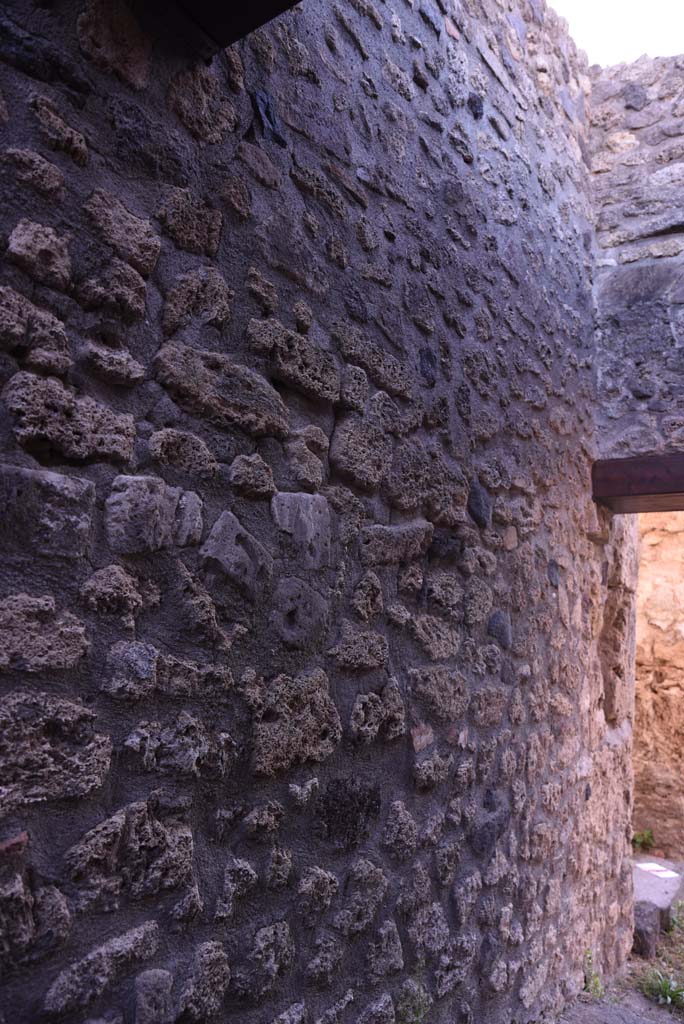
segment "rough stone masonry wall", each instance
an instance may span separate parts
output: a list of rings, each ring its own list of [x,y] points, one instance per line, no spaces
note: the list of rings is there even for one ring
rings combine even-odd
[[[634,827],[636,831],[650,829],[654,834],[656,850],[680,860],[684,852],[684,718],[682,708],[684,693],[684,513],[675,512],[640,516],[640,555],[637,612],[636,702],[634,748],[635,793],[634,800]]]
[[[591,110],[596,232],[599,256],[596,277],[597,320],[600,363],[601,418],[599,436],[603,456],[623,456],[684,449],[684,57],[654,59],[643,58],[635,63],[597,71],[593,77]]]
[[[204,66],[174,58],[116,1],[36,3],[12,0],[0,12],[2,508],[3,579],[0,600],[0,1018],[4,1024],[242,1020],[246,1024],[464,1022],[523,1024],[559,1007],[581,987],[585,951],[609,971],[630,945],[630,713],[631,550],[589,500],[595,405],[583,69],[561,25],[539,4],[313,1]]]

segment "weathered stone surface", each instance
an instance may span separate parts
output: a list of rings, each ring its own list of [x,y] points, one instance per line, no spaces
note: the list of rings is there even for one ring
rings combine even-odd
[[[355,628],[349,621],[343,621],[341,635],[336,646],[330,652],[339,666],[353,671],[369,670],[382,667],[387,663],[389,655],[389,648],[386,638],[380,634],[369,630],[362,630]]]
[[[135,625],[134,615],[142,609],[145,602],[139,585],[135,578],[120,565],[112,564],[93,573],[83,585],[80,592],[82,599],[90,609],[101,614],[119,614],[127,625]]]
[[[81,358],[93,375],[103,380],[126,387],[132,387],[141,382],[145,376],[145,368],[131,356],[130,352],[124,349],[114,349],[90,341],[82,350]]]
[[[71,279],[71,261],[67,237],[61,237],[50,227],[22,219],[13,230],[10,236],[7,252],[8,258],[38,282],[63,291],[67,288]]]
[[[247,329],[247,339],[252,349],[260,354],[269,355],[269,372],[277,379],[312,398],[330,402],[336,401],[339,396],[340,386],[339,372],[333,356],[307,337],[287,329],[277,319],[264,320],[250,320]]]
[[[161,242],[154,232],[150,223],[132,214],[118,198],[98,187],[84,205],[85,212],[89,215],[102,239],[126,262],[131,264],[143,277],[147,277],[154,269],[161,249]]]
[[[306,568],[321,568],[329,565],[331,560],[332,528],[332,517],[327,499],[321,495],[312,495],[304,493],[289,493],[279,492],[271,499],[271,510],[274,522],[280,530],[289,535],[298,561]]]
[[[230,479],[231,483],[239,493],[247,497],[256,498],[269,498],[276,492],[276,488],[271,468],[257,452],[249,456],[245,455],[238,455],[230,466]]]
[[[133,554],[156,550],[173,545],[183,546],[200,542],[203,524],[201,499],[193,492],[185,492],[178,488],[169,487],[161,478],[152,476],[116,476],[105,505],[105,523],[108,542],[113,551],[123,554]]]
[[[409,371],[394,357],[364,334],[360,329],[349,323],[338,323],[333,326],[332,334],[346,360],[362,367],[376,384],[390,394],[405,398],[411,397],[412,393],[411,377]]]
[[[37,119],[40,133],[51,148],[67,153],[79,166],[84,166],[88,160],[88,148],[85,136],[80,132],[68,124],[52,100],[46,96],[36,95],[31,98],[31,107]]]
[[[83,907],[95,903],[114,909],[124,894],[133,899],[138,899],[176,888],[186,881],[191,874],[193,849],[192,834],[188,826],[173,820],[163,821],[155,815],[151,801],[130,804],[90,830],[64,854],[65,863],[72,881],[77,884],[79,904]]]
[[[320,593],[296,577],[281,577],[274,592],[273,609],[270,620],[277,635],[287,647],[295,649],[305,649],[311,642],[320,638],[327,625],[329,607],[328,603]]]
[[[165,231],[179,248],[195,254],[213,256],[217,252],[220,238],[222,223],[222,213],[202,200],[194,196],[186,189],[172,188],[167,193],[157,215]]]
[[[331,441],[330,452],[330,464],[342,475],[364,490],[375,491],[385,474],[392,451],[392,443],[380,426],[372,420],[360,417],[352,413],[338,421]]]
[[[279,774],[299,764],[322,761],[332,754],[341,737],[341,724],[336,707],[329,694],[328,679],[324,671],[319,669],[292,678],[283,674],[268,682],[256,678],[247,685],[245,695],[252,712],[252,725],[253,742],[252,764],[255,774],[269,776]]]
[[[71,921],[67,900],[55,886],[32,886],[29,872],[23,869],[18,858],[12,858],[11,851],[6,851],[0,874],[0,926],[3,938],[0,948],[0,964],[4,974],[49,955],[63,945],[69,934]]]
[[[53,669],[71,669],[87,652],[89,646],[83,623],[68,612],[57,613],[55,601],[51,596],[33,597],[23,593],[12,595],[0,601],[0,671],[13,671],[37,672]]]
[[[5,159],[13,165],[17,179],[23,184],[30,186],[40,193],[47,196],[58,197],[63,188],[65,179],[61,170],[39,154],[32,150],[17,148],[10,148],[5,151]]]
[[[122,81],[136,89],[143,89],[148,82],[150,42],[142,32],[138,23],[128,6],[120,0],[88,0],[87,6],[77,19],[77,33],[79,45],[86,56],[101,70],[115,73]]]
[[[101,786],[110,766],[112,743],[110,737],[94,732],[95,714],[79,703],[42,693],[31,694],[14,691],[0,700],[0,768],[2,772],[0,787],[0,815],[19,807],[39,802],[82,796]]]
[[[233,103],[226,94],[226,90],[215,69],[201,64],[191,70],[179,73],[173,80],[169,89],[167,100],[169,106],[177,115],[185,127],[199,140],[214,144],[222,142],[228,132],[236,130],[238,120]]]
[[[180,997],[180,1009],[181,1017],[194,1022],[210,1019],[219,1012],[231,978],[230,962],[226,952],[221,944],[213,941],[200,944],[195,950],[192,971],[182,990]]]
[[[150,435],[149,446],[151,456],[158,462],[189,473],[211,476],[218,472],[218,462],[203,440],[192,434],[172,428],[164,428]]]
[[[11,465],[0,465],[0,504],[3,509],[4,542],[8,553],[13,551],[19,554],[28,547],[38,555],[53,558],[79,559],[89,554],[92,544],[95,489],[91,482],[78,477],[64,475],[48,470],[33,470]]]
[[[376,525],[364,528],[361,532],[360,541],[361,562],[366,565],[385,565],[409,562],[425,553],[432,540],[434,528],[428,521],[418,520],[409,524],[394,526],[386,526]]]
[[[170,1024],[174,1016],[172,996],[173,978],[172,974],[166,970],[156,969],[152,969],[141,972],[135,979],[135,1024]]]
[[[165,335],[170,335],[183,328],[195,320],[203,325],[207,324],[220,329],[229,322],[235,293],[229,288],[225,280],[216,268],[208,267],[197,271],[193,271],[179,278],[167,294],[164,306],[162,322]]]
[[[123,973],[130,969],[135,963],[149,959],[156,953],[159,941],[159,929],[155,922],[149,921],[109,940],[94,949],[82,959],[75,962],[61,972],[46,993],[43,1012],[54,1017],[70,1012],[82,1010],[98,997]]]
[[[78,285],[78,299],[86,310],[102,310],[129,323],[142,319],[146,310],[146,285],[142,276],[130,265],[114,257],[100,276],[90,277]]]
[[[222,354],[206,351],[198,351],[181,344],[167,344],[159,351],[156,362],[157,376],[182,407],[195,414],[204,416],[219,426],[238,426],[255,437],[271,434],[277,437],[284,437],[288,431],[288,417],[286,408],[277,392],[259,375],[246,367],[235,364]]]
[[[72,365],[67,338],[63,323],[51,314],[37,307],[21,294],[8,287],[0,287],[0,344],[4,350],[25,360],[30,368],[59,375],[65,373]]]
[[[261,591],[269,582],[272,571],[272,559],[269,553],[249,532],[244,529],[237,518],[229,511],[224,511],[216,521],[201,551],[202,560],[205,566],[225,577],[246,596],[254,601]]]
[[[80,398],[54,378],[44,378],[22,371],[12,377],[2,393],[2,398],[15,419],[14,434],[22,444],[32,449],[57,451],[68,459],[87,460],[96,457],[128,461],[132,454],[135,433],[134,418],[128,414],[118,414],[88,397]]]
[[[139,756],[143,768],[147,771],[173,775],[200,776],[215,780],[224,777],[230,769],[235,756],[235,744],[228,733],[211,733],[199,719],[184,710],[172,721],[165,725],[155,721],[142,721],[126,740],[124,745]]]

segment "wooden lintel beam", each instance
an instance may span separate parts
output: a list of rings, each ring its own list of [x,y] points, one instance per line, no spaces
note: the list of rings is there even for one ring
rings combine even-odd
[[[239,3],[230,0],[178,0],[179,5],[185,13],[218,48],[225,48],[297,4],[298,0],[243,0]]]
[[[684,510],[684,452],[659,455],[639,456],[621,459],[598,460],[592,467],[592,485],[594,501],[616,513],[634,513]]]

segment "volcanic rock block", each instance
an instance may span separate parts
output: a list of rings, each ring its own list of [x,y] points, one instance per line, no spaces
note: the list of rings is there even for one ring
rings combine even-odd
[[[254,351],[270,356],[269,371],[274,377],[311,398],[334,403],[339,398],[340,384],[339,371],[334,357],[306,336],[289,330],[276,319],[264,320],[250,320],[247,329],[247,340]]]
[[[101,994],[135,963],[149,959],[156,953],[159,941],[158,925],[152,921],[147,922],[123,934],[109,940],[63,970],[49,988],[44,1001],[44,1012],[51,1016],[59,1016],[68,1012],[81,1011]]]
[[[287,409],[275,389],[257,373],[246,367],[235,364],[223,354],[207,351],[198,351],[185,345],[168,343],[161,348],[156,358],[157,378],[186,411],[206,418],[221,427],[237,426],[256,437],[267,435],[284,438],[289,430]]]
[[[335,648],[329,652],[339,666],[354,671],[365,671],[382,667],[387,663],[389,656],[389,646],[385,637],[378,633],[368,630],[357,629],[349,621],[343,621],[341,629],[341,636]]]
[[[171,1024],[174,1018],[172,999],[173,975],[168,971],[160,969],[152,969],[141,972],[135,979],[135,1024]]]
[[[146,310],[146,284],[139,272],[115,256],[100,275],[91,277],[80,283],[77,288],[77,297],[80,304],[87,310],[102,310],[129,323],[142,319]]]
[[[126,262],[131,264],[143,277],[149,276],[156,264],[161,248],[161,241],[154,232],[149,221],[139,218],[132,214],[118,198],[98,187],[84,205],[84,210],[90,217],[103,240]]]
[[[363,858],[356,861],[352,866],[344,889],[346,900],[345,907],[335,916],[335,926],[346,937],[358,935],[370,926],[383,900],[389,884],[388,880],[383,871],[369,860]]]
[[[164,334],[170,335],[196,320],[202,325],[207,324],[220,329],[230,320],[235,293],[229,288],[225,280],[216,268],[210,266],[189,273],[177,279],[175,283],[166,296],[162,319]]]
[[[119,615],[127,626],[134,627],[136,614],[143,608],[144,602],[137,580],[120,565],[112,564],[94,572],[83,585],[80,591],[81,598],[90,609],[100,614],[112,614]]]
[[[86,653],[89,647],[83,623],[68,612],[57,614],[54,598],[49,596],[35,597],[19,593],[0,600],[0,671],[42,672],[46,670],[72,668]]]
[[[358,617],[364,622],[368,622],[383,612],[383,602],[382,585],[377,575],[369,569],[355,586],[351,604]]]
[[[234,488],[243,496],[253,498],[269,498],[275,493],[276,488],[271,468],[257,452],[251,455],[238,455],[230,466],[230,481]]]
[[[66,867],[72,880],[78,887],[78,902],[82,908],[93,903],[116,906],[122,894],[127,893],[133,900],[175,889],[191,876],[193,847],[192,832],[188,826],[177,821],[163,821],[154,813],[151,801],[141,801],[127,805],[88,831],[64,856]]]
[[[193,195],[186,189],[175,187],[168,190],[162,206],[158,212],[157,216],[165,231],[174,242],[178,248],[200,255],[215,256],[219,245],[223,216],[221,212]]]
[[[224,511],[214,524],[208,537],[200,552],[204,566],[224,576],[252,601],[256,600],[263,588],[267,585],[272,573],[273,564],[271,556],[261,544],[247,531],[243,528],[238,519],[229,511]]]
[[[36,117],[41,135],[52,149],[66,152],[79,166],[85,166],[88,159],[88,148],[86,140],[83,134],[70,126],[61,114],[52,100],[45,96],[35,95],[31,97],[30,106]]]
[[[0,816],[22,806],[43,801],[81,796],[101,786],[110,766],[112,743],[110,737],[95,733],[93,726],[96,715],[78,702],[62,699],[43,693],[29,694],[15,691],[0,699]]]
[[[233,104],[227,95],[225,85],[219,78],[216,69],[200,63],[190,70],[181,72],[173,79],[168,92],[167,101],[169,108],[175,112],[182,123],[195,138],[208,143],[217,144],[222,142],[228,132],[233,132],[239,123]]]
[[[139,755],[145,770],[163,773],[205,777],[211,779],[221,779],[227,774],[235,759],[236,753],[235,745],[230,735],[224,732],[216,733],[210,732],[202,721],[183,710],[175,720],[164,725],[156,721],[142,721],[126,740],[125,746]]]
[[[346,360],[363,368],[378,386],[390,394],[409,399],[413,392],[411,372],[394,357],[385,351],[358,328],[349,323],[338,322],[331,328],[331,333]]]
[[[468,707],[469,701],[468,689],[465,678],[457,670],[441,666],[409,669],[412,696],[440,722],[457,722],[462,719]]]
[[[100,458],[127,461],[131,458],[135,437],[135,426],[133,417],[127,414],[119,415],[88,397],[78,398],[60,382],[54,378],[43,378],[21,371],[10,379],[2,394],[3,400],[16,420],[14,432],[18,440],[27,447],[56,450],[67,458],[78,460]]]
[[[351,479],[353,483],[365,490],[372,491],[378,487],[389,467],[392,451],[392,442],[380,425],[372,420],[351,413],[343,417],[337,422],[330,446],[330,463],[343,476]]]
[[[71,261],[68,248],[68,237],[62,238],[50,227],[22,219],[11,232],[7,252],[7,257],[38,282],[63,291],[68,287],[71,277]]]
[[[14,551],[22,555],[28,547],[36,554],[53,558],[80,559],[89,553],[92,537],[92,520],[95,498],[95,487],[90,481],[45,470],[33,470],[11,465],[0,465],[0,506],[3,510],[3,530],[6,552]]]
[[[113,644],[108,653],[107,664],[107,673],[100,688],[114,698],[128,700],[139,700],[152,694],[157,687],[157,674],[158,652],[152,645],[137,641],[131,642],[121,641]]]
[[[21,294],[9,287],[0,287],[0,347],[26,362],[30,368],[44,372],[63,375],[73,364],[69,354],[67,338],[63,323],[50,313],[37,307]]]
[[[310,642],[320,638],[327,625],[329,605],[323,596],[297,577],[282,577],[279,581],[273,597],[273,608],[270,619],[276,633],[288,648],[304,649]]]
[[[259,999],[272,990],[278,978],[287,972],[294,961],[295,947],[289,926],[286,922],[281,921],[261,928],[256,932],[247,967],[241,974],[238,983],[238,991],[252,999]]]
[[[141,30],[139,24],[129,8],[122,0],[88,0],[87,6],[77,19],[76,27],[79,45],[84,54],[101,70],[114,73],[124,82],[136,89],[143,89],[147,84],[151,43]]]
[[[253,740],[252,763],[255,774],[273,776],[286,771],[297,764],[322,761],[332,754],[341,737],[342,731],[338,711],[329,693],[328,678],[323,670],[316,669],[293,678],[282,674],[269,682],[253,679],[245,689],[245,697],[252,711],[252,732]]]
[[[348,852],[360,846],[369,836],[373,823],[379,816],[381,805],[381,794],[379,786],[366,784],[357,777],[349,777],[341,776],[330,779],[325,788],[316,801],[315,811],[323,836],[337,852]]]
[[[330,566],[332,537],[332,529],[330,509],[327,499],[323,496],[299,492],[294,493],[279,492],[271,499],[271,512],[276,525],[284,532],[290,534],[299,564],[306,568],[321,568]]]
[[[55,886],[33,887],[31,870],[27,870],[15,859],[7,858],[0,868],[0,933],[3,937],[0,946],[0,969],[5,973],[23,964],[33,962],[51,953],[65,942],[71,926],[71,919],[66,898]]]
[[[111,492],[106,501],[105,512],[105,524],[108,542],[112,549],[118,553],[131,554],[157,550],[174,545],[182,546],[199,543],[203,526],[201,499],[193,492],[184,492],[177,488],[170,487],[160,478],[152,476],[117,476],[114,481]]]
[[[60,169],[33,150],[16,148],[8,148],[5,153],[5,159],[11,162],[14,167],[17,179],[23,184],[29,185],[45,196],[58,197],[64,185],[64,175]]]
[[[158,462],[189,473],[213,476],[218,470],[218,461],[202,439],[193,434],[171,428],[164,428],[151,434],[148,442],[151,457]]]
[[[203,1022],[209,1020],[219,1012],[231,978],[231,971],[228,957],[222,945],[217,942],[205,942],[195,948],[192,971],[181,992],[179,1003],[180,1014],[177,1019],[195,1022]]]
[[[395,974],[403,968],[404,964],[403,953],[400,935],[395,921],[391,918],[384,921],[377,930],[376,938],[369,948],[369,955],[368,972],[371,979],[376,981],[390,974]]]
[[[362,563],[366,565],[379,565],[398,564],[412,561],[424,555],[431,543],[434,531],[432,524],[424,520],[417,520],[410,523],[394,526],[373,525],[362,529],[360,539],[360,554]]]

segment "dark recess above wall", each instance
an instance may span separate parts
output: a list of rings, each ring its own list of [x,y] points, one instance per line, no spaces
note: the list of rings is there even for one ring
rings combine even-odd
[[[184,12],[218,48],[225,48],[297,4],[293,0],[244,0],[240,3],[229,2],[215,2],[215,0],[177,0],[178,5]]]

